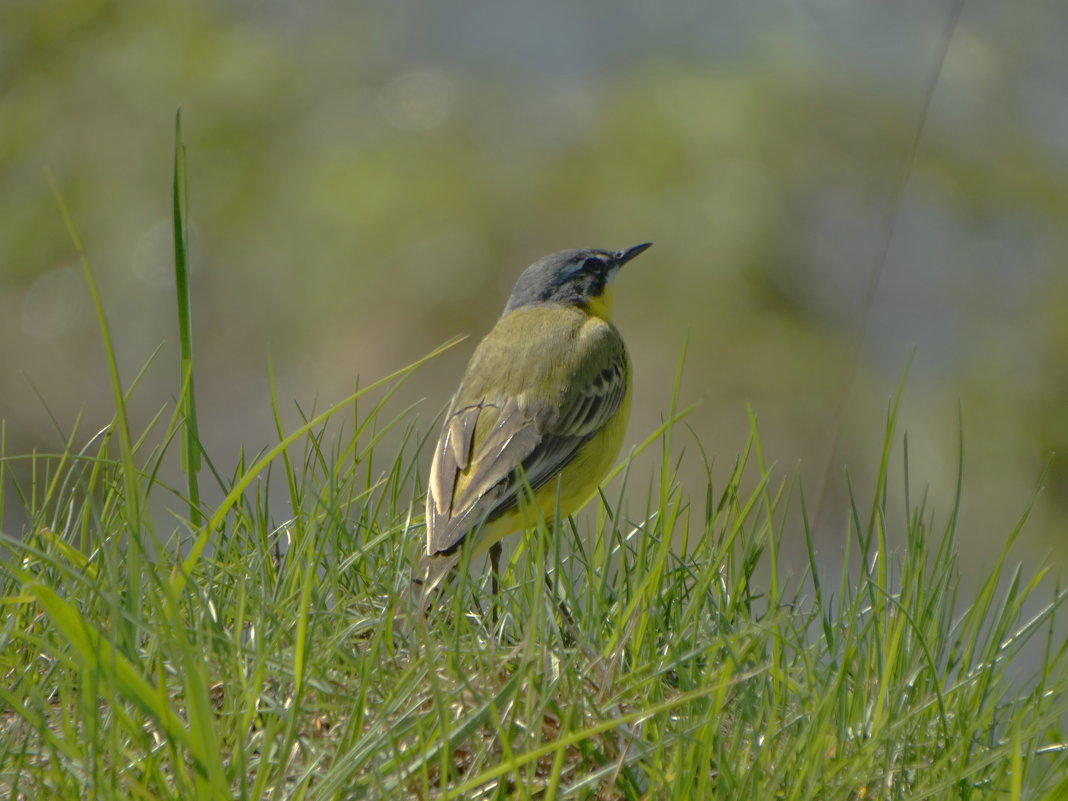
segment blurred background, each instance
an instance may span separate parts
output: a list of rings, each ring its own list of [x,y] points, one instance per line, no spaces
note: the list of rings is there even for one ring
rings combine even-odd
[[[274,440],[266,362],[272,358],[281,400],[320,409],[462,332],[478,338],[493,324],[520,269],[548,251],[655,242],[616,282],[616,320],[632,348],[637,387],[628,445],[642,440],[666,414],[682,343],[689,342],[681,401],[702,401],[689,419],[722,482],[747,439],[747,403],[758,417],[764,452],[780,477],[800,476],[811,507],[828,479],[819,532],[828,557],[841,553],[847,468],[863,503],[870,499],[888,405],[910,361],[899,435],[907,433],[914,498],[926,489],[937,521],[945,521],[953,500],[960,423],[964,430],[963,565],[977,566],[1002,544],[1051,465],[1018,553],[1024,561],[1068,563],[1068,460],[1068,417],[1068,4],[966,0],[954,26],[956,1],[712,0],[457,3],[254,0],[133,3],[104,0],[5,0],[0,7],[0,418],[6,420],[6,453],[57,452],[80,414],[81,443],[111,418],[105,359],[83,278],[45,175],[50,170],[71,209],[102,292],[126,383],[161,348],[135,396],[134,415],[144,424],[178,392],[170,207],[174,113],[182,106],[188,163],[194,325],[202,438],[223,470]],[[417,412],[425,431],[447,401],[476,339],[468,340],[421,370],[398,396],[398,405],[426,399]],[[703,473],[694,443],[682,440],[689,492],[703,497]],[[926,87],[938,80],[926,113]]]

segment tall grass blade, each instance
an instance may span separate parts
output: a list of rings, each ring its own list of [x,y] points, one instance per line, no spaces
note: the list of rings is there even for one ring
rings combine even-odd
[[[192,334],[190,286],[187,258],[188,248],[188,207],[185,165],[185,148],[182,136],[180,109],[176,112],[172,203],[175,274],[180,351],[180,382],[178,404],[184,423],[181,444],[182,468],[187,480],[189,522],[194,527],[200,527],[202,520],[199,485],[201,446],[197,421]]]

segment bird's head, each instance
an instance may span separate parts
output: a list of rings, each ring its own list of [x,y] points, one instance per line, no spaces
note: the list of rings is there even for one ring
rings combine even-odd
[[[650,247],[652,243],[644,243],[619,251],[609,251],[597,249],[581,249],[561,251],[544,257],[527,268],[520,276],[505,308],[505,314],[522,307],[544,304],[566,304],[585,308],[598,316],[607,318],[610,309],[609,284],[621,266]]]

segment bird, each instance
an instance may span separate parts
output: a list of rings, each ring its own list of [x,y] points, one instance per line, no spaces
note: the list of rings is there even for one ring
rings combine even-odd
[[[542,521],[571,514],[590,498],[618,456],[629,417],[631,366],[624,340],[611,319],[612,281],[621,267],[649,248],[649,242],[621,250],[583,249],[562,250],[539,259],[521,273],[498,321],[474,351],[449,406],[433,454],[426,498],[426,552],[413,573],[413,586],[422,587],[422,609],[460,559],[462,548],[470,548],[472,557],[489,552],[494,596],[497,592],[502,537]]]

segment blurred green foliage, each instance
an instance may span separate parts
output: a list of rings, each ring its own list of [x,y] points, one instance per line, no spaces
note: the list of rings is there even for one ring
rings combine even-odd
[[[652,429],[663,413],[679,348],[690,339],[685,393],[706,399],[690,424],[727,466],[745,440],[747,402],[760,417],[767,451],[787,466],[797,463],[812,495],[829,471],[870,469],[886,403],[912,353],[913,363],[903,416],[917,475],[929,476],[936,497],[950,492],[956,468],[958,408],[965,431],[965,538],[1003,531],[1027,502],[1051,451],[1068,449],[1068,226],[1068,59],[1062,47],[1068,11],[1060,4],[966,2],[926,121],[920,114],[950,7],[839,3],[667,4],[654,14],[610,4],[432,8],[415,3],[133,2],[7,2],[0,13],[0,413],[7,421],[7,453],[56,448],[78,414],[97,427],[110,418],[106,377],[87,297],[44,171],[55,174],[99,278],[127,380],[163,342],[159,360],[178,360],[172,297],[169,188],[174,110],[183,107],[188,153],[194,317],[202,435],[217,461],[260,446],[272,429],[265,363],[271,353],[282,396],[320,405],[424,353],[453,334],[487,331],[522,266],[564,246],[621,247],[651,239],[657,246],[617,287],[617,319],[632,347],[638,384],[631,442]],[[1068,465],[1056,456],[1032,533],[1035,551],[1068,560]],[[427,396],[426,425],[448,397],[469,348],[459,347],[423,370],[408,399]],[[169,370],[150,371],[138,395],[145,419],[177,392]],[[865,292],[890,226],[894,236],[866,326]],[[847,366],[857,345],[860,365],[852,380]],[[831,497],[823,513],[836,515],[843,499]],[[923,126],[916,162],[905,158]]]

